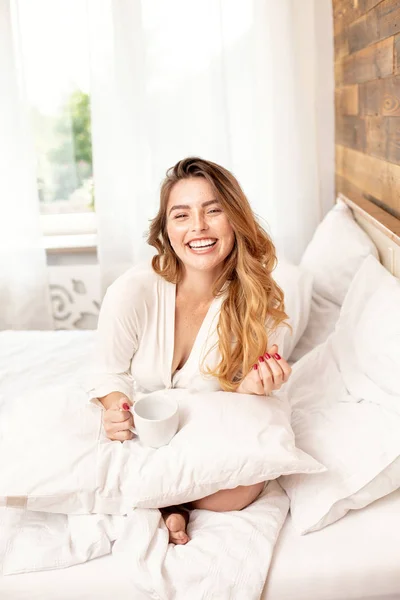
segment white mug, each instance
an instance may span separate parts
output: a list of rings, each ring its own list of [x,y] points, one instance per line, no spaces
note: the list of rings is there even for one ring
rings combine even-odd
[[[154,448],[159,448],[168,444],[177,432],[179,425],[179,405],[175,400],[161,392],[143,397],[136,401],[131,409],[134,417],[135,428],[129,429],[138,436],[142,444]]]

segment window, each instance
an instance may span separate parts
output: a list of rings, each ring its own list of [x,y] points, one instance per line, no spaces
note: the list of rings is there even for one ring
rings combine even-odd
[[[61,228],[74,231],[74,225],[79,221],[78,214],[82,215],[81,223],[90,221],[87,214],[94,212],[94,190],[92,172],[92,156],[89,75],[88,18],[85,0],[15,0],[16,13],[18,17],[22,56],[22,70],[31,112],[31,121],[36,154],[38,196],[42,215],[68,215]],[[53,218],[52,222],[57,222],[60,229],[60,218]],[[73,220],[71,213],[75,214],[77,218]]]

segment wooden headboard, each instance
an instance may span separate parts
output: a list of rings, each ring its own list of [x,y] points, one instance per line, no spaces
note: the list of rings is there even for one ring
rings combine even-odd
[[[339,192],[338,197],[349,206],[353,213],[355,220],[374,242],[378,250],[380,261],[385,268],[396,277],[400,278],[400,220],[385,211],[368,200],[357,198],[357,202],[352,200],[343,194]]]

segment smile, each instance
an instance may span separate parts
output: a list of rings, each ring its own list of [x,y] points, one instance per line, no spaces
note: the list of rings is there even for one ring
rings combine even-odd
[[[187,245],[193,250],[209,249],[213,247],[217,242],[218,240],[210,238],[206,239],[196,240],[194,240],[188,243]]]

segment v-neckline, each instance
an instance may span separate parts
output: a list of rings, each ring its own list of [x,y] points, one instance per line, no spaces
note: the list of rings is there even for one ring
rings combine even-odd
[[[210,304],[201,324],[193,343],[191,350],[186,361],[180,369],[176,369],[174,373],[172,373],[172,365],[174,357],[175,347],[175,333],[176,311],[176,284],[170,283],[170,290],[172,294],[172,319],[168,322],[172,323],[171,337],[167,336],[172,340],[169,350],[168,371],[169,379],[169,383],[171,387],[174,379],[176,376],[181,374],[187,367],[189,365],[202,338],[204,329],[208,326],[209,328],[209,321],[213,312],[213,309],[219,297],[214,297]]]

